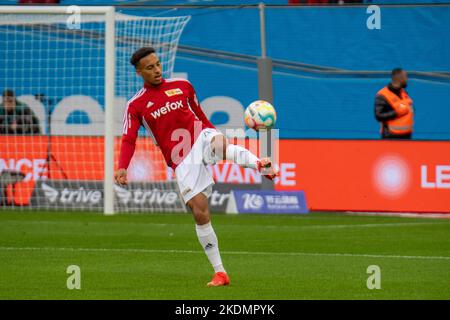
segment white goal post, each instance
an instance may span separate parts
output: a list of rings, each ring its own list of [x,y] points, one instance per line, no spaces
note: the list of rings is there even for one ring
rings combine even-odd
[[[190,17],[155,17],[135,16],[117,13],[114,6],[0,6],[0,56],[0,78],[0,90],[14,89],[20,101],[34,103],[32,96],[38,101],[36,93],[46,92],[48,116],[41,115],[40,132],[43,147],[48,145],[48,161],[54,161],[52,152],[62,152],[73,153],[67,158],[83,160],[83,149],[78,145],[86,144],[85,152],[93,154],[87,158],[93,159],[95,151],[90,151],[97,141],[94,137],[103,135],[103,195],[101,204],[95,203],[94,188],[88,192],[89,187],[74,182],[71,190],[65,186],[57,187],[48,183],[43,186],[46,199],[34,191],[25,191],[33,194],[36,208],[51,207],[60,200],[61,209],[102,209],[105,214],[112,214],[119,208],[113,179],[115,162],[117,157],[117,141],[122,129],[121,118],[126,102],[141,87],[141,81],[135,74],[129,63],[130,55],[138,48],[144,46],[154,46],[164,67],[164,77],[170,77],[173,71],[175,56],[180,36]],[[5,147],[8,154],[0,162],[4,169],[18,168],[18,159],[15,154],[37,148],[37,142],[25,134],[11,134],[1,142],[9,145]],[[96,172],[81,173],[77,171],[94,170],[100,164],[87,162],[86,168],[72,169],[76,171],[67,181],[76,180],[78,172],[81,180],[94,176]],[[92,92],[98,101],[98,112],[83,109],[83,104],[92,100],[86,92]],[[37,178],[35,172],[33,188],[41,181],[50,181],[50,164],[43,164],[49,166]],[[146,197],[160,205],[148,210],[164,210],[164,202],[158,202],[159,196],[147,192]],[[68,119],[58,120],[64,108],[71,111],[70,117],[75,119],[75,124],[68,125]],[[68,138],[77,136],[92,136],[88,139],[72,141]],[[130,196],[126,195],[120,209],[126,210]],[[77,102],[80,106],[80,110],[69,109]],[[91,116],[82,124],[86,112]],[[93,128],[97,128],[90,134],[88,128]],[[62,165],[61,170],[69,170]],[[130,211],[140,211],[131,207]]]

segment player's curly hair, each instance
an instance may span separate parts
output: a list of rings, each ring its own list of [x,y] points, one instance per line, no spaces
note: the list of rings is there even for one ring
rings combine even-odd
[[[151,54],[156,52],[154,48],[152,47],[142,47],[134,52],[130,60],[130,62],[136,69],[140,60],[145,57]]]

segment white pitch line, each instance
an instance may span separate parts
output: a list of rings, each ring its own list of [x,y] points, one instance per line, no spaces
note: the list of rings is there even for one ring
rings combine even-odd
[[[421,256],[399,255],[367,254],[339,253],[326,253],[292,252],[263,252],[241,251],[222,251],[222,255],[256,255],[279,256],[314,256],[337,257],[375,258],[409,259],[416,260],[450,260],[450,256]],[[80,248],[58,247],[0,247],[0,251],[57,251],[80,252],[113,252],[136,253],[170,253],[193,254],[204,254],[204,251],[184,250],[154,249],[120,248]]]
[[[412,226],[435,225],[442,225],[449,222],[434,222],[407,222],[385,223],[348,224],[326,225],[249,225],[231,224],[225,223],[220,225],[224,227],[243,227],[241,226],[249,227],[275,229],[281,228],[296,229],[329,229],[352,228],[393,227]],[[74,224],[84,226],[86,225],[82,222],[74,221],[66,222],[68,221],[57,221],[49,220],[31,221],[9,220],[4,220],[3,223],[14,223],[18,222],[21,224]],[[189,223],[159,223],[145,222],[141,223],[133,222],[124,222],[119,224],[122,225],[155,226],[161,227],[172,226],[189,226],[193,225]],[[96,221],[94,222],[89,222],[89,225],[100,224],[105,223],[100,221]],[[113,223],[110,225],[114,225],[114,221]]]

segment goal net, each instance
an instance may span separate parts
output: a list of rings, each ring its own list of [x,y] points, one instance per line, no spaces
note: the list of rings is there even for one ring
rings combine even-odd
[[[113,184],[112,176],[117,165],[123,122],[123,115],[127,100],[137,92],[143,84],[129,61],[134,50],[144,46],[155,47],[163,65],[165,78],[172,75],[179,38],[190,17],[150,17],[134,16],[116,13],[113,7],[73,7],[0,7],[0,89],[2,93],[0,111],[0,207],[35,208],[66,210],[96,210],[108,213],[120,211],[184,211],[186,206],[181,202],[175,183],[168,178],[167,168],[160,153],[142,128],[137,144],[135,156],[129,168],[129,187],[118,187]]]

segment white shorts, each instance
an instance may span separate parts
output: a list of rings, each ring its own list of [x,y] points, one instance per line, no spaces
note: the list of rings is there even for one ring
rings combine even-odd
[[[175,169],[176,178],[180,191],[185,203],[186,203],[196,195],[202,192],[208,198],[211,194],[214,181],[206,166],[208,164],[215,164],[215,161],[211,147],[211,141],[213,137],[222,134],[215,129],[209,128],[205,128],[200,134],[188,154]]]

